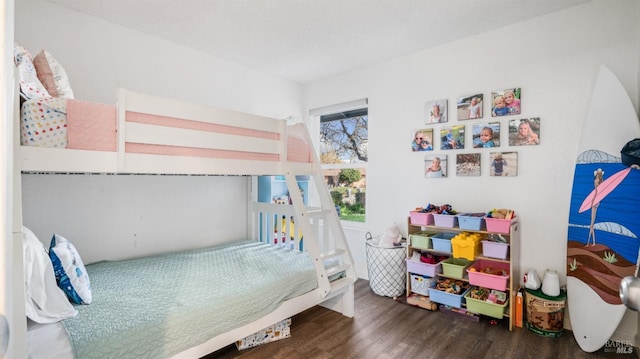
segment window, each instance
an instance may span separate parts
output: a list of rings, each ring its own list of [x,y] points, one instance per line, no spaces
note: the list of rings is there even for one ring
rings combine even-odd
[[[368,159],[368,109],[364,107],[350,110],[329,113],[320,115],[319,136],[319,151],[324,177],[341,220],[360,222],[365,222],[366,214],[366,167]]]

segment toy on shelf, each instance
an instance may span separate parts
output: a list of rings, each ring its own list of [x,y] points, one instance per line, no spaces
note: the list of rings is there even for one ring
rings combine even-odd
[[[493,209],[492,211],[488,212],[487,217],[491,218],[502,219],[507,219],[509,220],[514,218],[515,216],[515,211],[514,211],[510,209]]]

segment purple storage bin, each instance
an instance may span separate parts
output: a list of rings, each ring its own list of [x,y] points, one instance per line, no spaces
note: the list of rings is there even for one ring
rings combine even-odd
[[[437,214],[433,214],[435,226],[450,228],[452,228],[457,227],[458,223],[456,215]]]
[[[509,244],[505,243],[490,241],[483,240],[482,242],[483,252],[483,256],[493,258],[502,259],[506,259],[508,254]]]
[[[442,273],[442,268],[441,261],[435,264],[431,264],[422,262],[414,261],[408,258],[406,260],[407,267],[407,271],[410,273],[418,274],[430,277],[434,277],[438,274]]]

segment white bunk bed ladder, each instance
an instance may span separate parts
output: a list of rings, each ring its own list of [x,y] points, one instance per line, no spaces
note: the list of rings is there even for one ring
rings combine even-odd
[[[290,197],[296,213],[295,223],[300,226],[304,239],[304,246],[314,262],[318,276],[318,281],[323,297],[330,297],[353,289],[353,285],[357,277],[354,270],[353,261],[344,232],[324,179],[317,156],[311,153],[313,160],[310,171],[308,165],[298,171],[294,162],[285,161],[286,172],[285,177]],[[320,202],[320,207],[308,207],[303,200],[303,196],[297,183],[296,175],[307,175],[311,176],[310,185],[315,185]],[[306,140],[311,143],[310,137]],[[304,133],[308,134],[305,129]]]

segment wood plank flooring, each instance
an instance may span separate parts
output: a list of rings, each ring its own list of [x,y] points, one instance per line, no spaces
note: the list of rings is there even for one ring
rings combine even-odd
[[[634,347],[632,354],[617,354],[613,351],[603,349],[594,353],[585,353],[578,346],[571,332],[565,331],[561,338],[546,338],[535,334],[524,328],[516,328],[510,333],[505,319],[495,325],[490,324],[488,319],[483,317],[477,322],[449,313],[438,311],[434,312],[400,303],[390,298],[377,296],[369,288],[368,281],[358,280],[355,287],[356,311],[354,318],[348,318],[328,309],[317,306],[297,315],[292,318],[291,337],[249,349],[238,351],[234,345],[222,349],[205,357],[205,359],[222,358],[240,358],[244,359],[261,358],[305,359],[356,358],[472,358],[476,359],[491,358],[590,358],[611,358],[632,359],[639,358]]]

